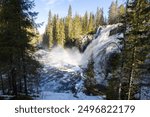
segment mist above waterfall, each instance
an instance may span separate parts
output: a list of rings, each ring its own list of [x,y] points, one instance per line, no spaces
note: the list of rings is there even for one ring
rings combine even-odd
[[[76,47],[70,48],[64,48],[60,46],[56,46],[58,47],[55,47],[51,50],[50,51],[40,50],[37,52],[36,53],[37,55],[41,55],[41,59],[39,59],[43,64],[55,67],[61,67],[67,65],[77,66],[80,65],[80,60],[81,62],[82,55]]]
[[[66,63],[72,65],[79,65],[80,63],[80,62],[82,55],[76,47],[70,48],[63,48],[60,46],[58,46],[54,48],[50,51],[50,58],[52,63]]]

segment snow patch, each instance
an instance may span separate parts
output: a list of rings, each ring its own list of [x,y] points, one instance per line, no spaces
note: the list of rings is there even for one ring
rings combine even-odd
[[[41,96],[41,97],[35,99],[51,100],[101,100],[105,97],[97,96],[88,96],[81,92],[82,93],[80,93],[76,96],[75,96],[71,93],[57,93],[46,91],[48,92],[43,92]]]

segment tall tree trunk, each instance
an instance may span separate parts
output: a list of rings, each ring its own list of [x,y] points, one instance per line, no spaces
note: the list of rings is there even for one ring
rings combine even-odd
[[[131,62],[132,60],[131,65],[130,71],[129,74],[130,72],[129,77],[129,81],[128,94],[128,100],[132,99],[131,98],[132,86],[134,78],[134,72],[135,62],[136,48],[137,47],[134,47],[132,52],[132,56],[131,60],[132,58]]]
[[[23,79],[24,77],[24,82],[25,90],[25,94],[28,95],[27,84],[27,80],[25,72],[24,71]]]
[[[2,93],[5,94],[4,84],[3,81],[2,74],[0,74],[1,84],[2,89]]]
[[[125,39],[123,39],[123,47],[121,51],[121,69],[120,74],[119,83],[118,96],[118,100],[121,100],[122,86],[122,80],[124,76],[123,75],[124,71],[123,73],[124,67],[124,62],[125,52],[124,52],[126,45]]]
[[[8,73],[8,86],[9,84],[8,89],[8,93],[7,91],[8,95],[12,90],[12,82],[11,73]]]
[[[118,100],[121,100],[121,95],[122,87],[122,83],[123,82],[119,81],[119,85],[118,94]]]
[[[22,63],[23,67],[23,73],[24,85],[24,90],[26,95],[28,95],[27,82],[27,80],[26,73],[27,75],[26,71],[26,67],[25,62],[24,53],[22,51],[22,61],[23,65]]]
[[[22,92],[22,79],[20,77],[19,82],[19,92]]]
[[[17,96],[18,92],[17,93],[17,88],[16,77],[15,68],[12,68],[11,72],[12,84],[13,90],[13,94]]]

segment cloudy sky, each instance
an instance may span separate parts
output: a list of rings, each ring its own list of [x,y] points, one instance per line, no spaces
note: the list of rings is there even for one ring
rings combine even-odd
[[[51,10],[53,14],[59,14],[59,16],[63,17],[67,15],[68,8],[71,3],[72,7],[73,13],[74,15],[76,12],[80,14],[81,15],[83,15],[85,12],[86,11],[95,13],[97,8],[98,7],[103,8],[104,12],[104,14],[107,18],[108,14],[108,10],[112,1],[116,1],[114,0],[35,0],[35,5],[36,5],[34,10],[38,12],[39,12],[38,18],[37,18],[36,22],[39,23],[44,22],[44,25],[40,28],[39,29],[40,33],[42,34],[44,32],[46,23],[47,23],[48,15],[49,10]],[[120,4],[125,2],[125,0],[118,0],[119,5]]]

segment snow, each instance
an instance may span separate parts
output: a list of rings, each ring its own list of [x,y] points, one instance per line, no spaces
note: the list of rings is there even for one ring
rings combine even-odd
[[[95,96],[88,96],[83,93],[80,93],[76,96],[75,96],[71,93],[61,93],[47,92],[42,92],[42,94],[40,98],[36,98],[38,99],[49,100],[101,100],[105,97]]]
[[[148,86],[142,86],[141,89],[141,99],[144,100],[150,100],[150,87]]]
[[[0,94],[0,97],[6,99],[4,100],[9,100],[15,96],[8,95],[4,95]]]
[[[3,94],[1,90],[0,91],[0,95],[2,95]]]

